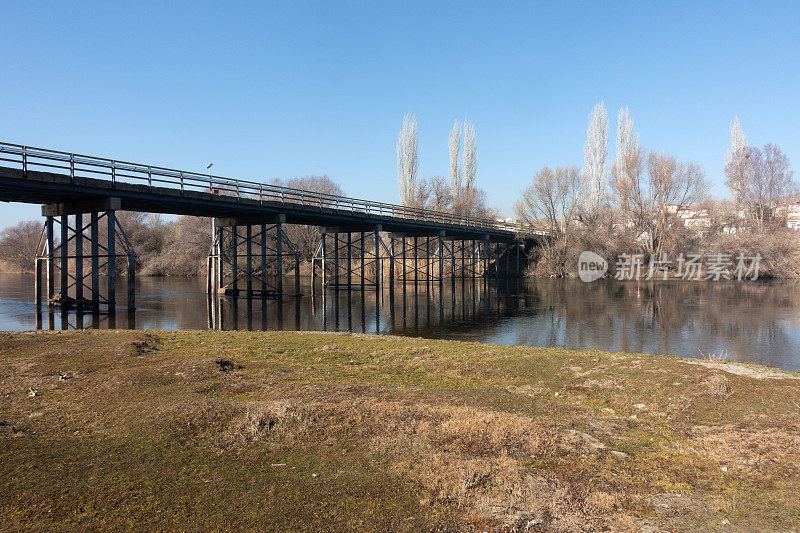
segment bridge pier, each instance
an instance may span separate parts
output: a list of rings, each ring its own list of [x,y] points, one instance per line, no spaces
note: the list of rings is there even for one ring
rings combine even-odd
[[[125,258],[127,262],[127,306],[129,311],[135,310],[135,254],[115,214],[121,205],[119,198],[105,198],[91,201],[51,204],[41,207],[45,222],[35,258],[35,288],[37,309],[46,302],[49,306],[59,306],[63,309],[76,308],[79,312],[88,309],[97,314],[103,305],[109,314],[114,314],[116,307],[116,271],[118,258]],[[105,268],[107,278],[106,293],[102,294],[100,283],[100,271]],[[101,239],[99,225],[105,219],[105,245],[100,244]],[[90,268],[87,275],[85,268],[87,260]],[[59,240],[54,239],[58,225]],[[85,214],[89,214],[89,223],[86,224]],[[58,283],[56,283],[56,270],[58,274]],[[88,253],[84,244],[88,244]]]
[[[286,234],[283,226],[285,219],[285,215],[272,215],[255,218],[217,218],[213,220],[212,244],[207,260],[207,290],[210,295],[219,296],[243,297],[249,299],[279,299],[283,298],[284,256],[288,255],[294,259],[295,296],[300,296],[299,264],[300,258],[299,252]]]

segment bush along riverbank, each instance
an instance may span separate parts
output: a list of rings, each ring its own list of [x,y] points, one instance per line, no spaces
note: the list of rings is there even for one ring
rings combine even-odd
[[[800,382],[797,375],[763,368],[668,357],[342,334],[304,333],[86,331],[0,334],[0,504],[6,527],[35,529],[78,528],[382,530],[631,530],[790,530],[800,525]]]

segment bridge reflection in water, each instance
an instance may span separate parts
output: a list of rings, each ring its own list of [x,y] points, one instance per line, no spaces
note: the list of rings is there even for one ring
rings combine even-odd
[[[518,297],[524,297],[520,292],[521,285],[517,282],[500,283],[500,287],[480,281],[466,281],[446,285],[441,289],[400,283],[393,291],[329,290],[291,301],[272,301],[256,299],[207,299],[208,328],[224,330],[301,330],[350,332],[373,334],[391,334],[413,336],[441,336],[448,330],[461,327],[467,330],[492,315],[496,317],[519,307],[513,301]]]
[[[445,336],[450,330],[466,334],[478,324],[486,325],[489,318],[495,319],[513,315],[526,305],[525,284],[516,279],[496,283],[478,279],[468,279],[439,284],[396,283],[393,290],[353,290],[330,288],[323,291],[308,291],[308,296],[286,300],[203,297],[206,313],[204,326],[208,329],[261,331],[272,330],[309,331],[330,331],[434,337]],[[166,327],[163,323],[156,325],[140,318],[149,314],[146,297],[137,311],[102,314],[57,308],[44,309],[36,315],[36,328],[54,330]],[[202,328],[203,324],[197,320],[177,319],[176,328]],[[194,313],[198,312],[199,301],[195,300]]]

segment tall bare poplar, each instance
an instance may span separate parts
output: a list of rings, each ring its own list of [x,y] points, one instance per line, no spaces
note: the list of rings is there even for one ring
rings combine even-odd
[[[584,147],[584,156],[585,170],[583,182],[584,209],[591,213],[596,213],[605,198],[605,179],[604,167],[607,154],[608,136],[608,118],[604,104],[601,100],[592,110],[590,114],[586,141]]]
[[[413,114],[407,114],[403,120],[403,125],[398,137],[397,146],[397,175],[400,198],[403,205],[415,205],[418,201],[417,197],[419,160],[418,155],[418,129],[416,119]]]
[[[449,150],[449,177],[451,192],[453,196],[457,196],[461,188],[461,171],[459,162],[461,149],[461,131],[459,122],[455,121],[450,133],[448,144]]]
[[[462,184],[464,188],[470,189],[474,188],[475,184],[477,164],[477,157],[476,134],[475,128],[473,124],[465,120],[463,125],[464,133],[463,175]]]
[[[741,126],[738,116],[736,116],[730,126],[730,144],[729,149],[725,155],[725,164],[724,168],[726,176],[726,183],[730,191],[733,202],[738,203],[751,173],[752,169],[752,163],[749,159],[749,149],[747,144],[747,140]]]
[[[628,207],[627,202],[632,189],[639,190],[638,182],[641,176],[642,164],[642,158],[638,134],[635,130],[633,120],[627,108],[621,108],[618,113],[618,123],[615,159],[612,169],[611,186],[616,206],[624,211]]]

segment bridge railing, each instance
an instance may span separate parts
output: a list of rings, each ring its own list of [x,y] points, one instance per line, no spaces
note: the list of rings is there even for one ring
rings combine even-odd
[[[150,188],[163,187],[178,190],[203,192],[236,200],[249,199],[263,203],[280,204],[308,209],[332,209],[360,214],[397,217],[435,224],[462,226],[498,231],[518,232],[523,229],[520,224],[490,219],[457,215],[431,210],[296,189],[252,181],[226,178],[212,175],[148,165],[0,142],[0,161],[11,164],[23,170],[23,176],[27,177],[28,171],[56,171],[69,176],[71,181],[82,177],[108,180],[111,184],[124,183],[143,185]]]

